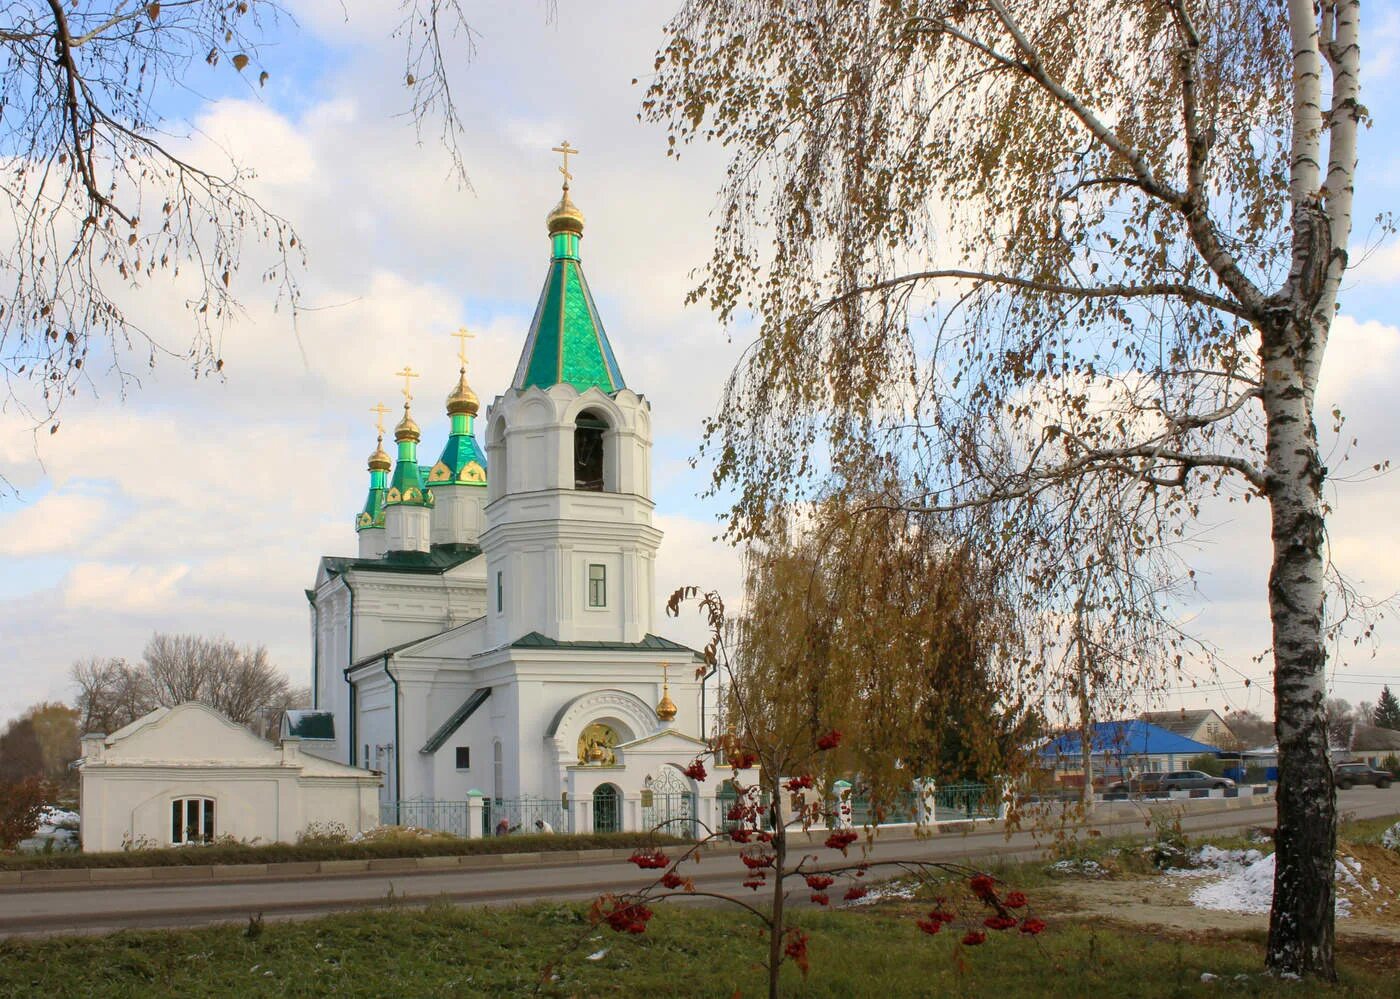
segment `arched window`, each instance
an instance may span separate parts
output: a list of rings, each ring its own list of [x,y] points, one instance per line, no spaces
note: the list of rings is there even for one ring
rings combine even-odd
[[[575,462],[575,488],[581,490],[604,491],[604,447],[605,435],[609,427],[605,420],[594,411],[584,411],[575,420],[574,452]]]
[[[171,809],[172,822],[170,843],[179,845],[211,842],[215,835],[215,803],[211,798],[197,797],[173,799]]]
[[[504,785],[503,774],[503,753],[501,741],[497,740],[493,745],[493,798],[498,802],[503,800]]]

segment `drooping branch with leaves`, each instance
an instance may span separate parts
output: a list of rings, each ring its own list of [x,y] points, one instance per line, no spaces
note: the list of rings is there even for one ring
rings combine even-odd
[[[255,269],[276,304],[296,309],[303,250],[292,220],[255,194],[254,173],[239,163],[238,151],[202,149],[192,120],[207,105],[197,73],[232,74],[256,97],[270,78],[275,30],[294,31],[295,23],[275,0],[196,0],[73,2],[66,0],[15,0],[0,7],[0,49],[6,61],[0,81],[0,152],[7,162],[0,184],[0,367],[8,405],[16,406],[36,425],[56,431],[63,400],[95,383],[94,371],[113,376],[124,389],[135,376],[128,365],[133,352],[184,357],[198,376],[221,371],[220,333],[242,309],[236,277],[246,265]],[[448,46],[456,39],[471,54],[471,33],[457,0],[399,0],[403,19],[397,31],[406,43],[407,114],[419,129],[435,123],[458,178],[467,180],[458,140],[462,131],[449,76]],[[152,327],[140,294],[159,280],[169,281],[186,307],[188,339]]]
[[[715,489],[736,497],[729,526],[734,537],[761,536],[770,513],[821,488],[820,455],[867,452],[904,470],[885,506],[954,520],[975,550],[1024,553],[1026,616],[1063,656],[1079,604],[1112,655],[1144,654],[1171,668],[1184,656],[1214,658],[1164,598],[1192,576],[1180,552],[1206,506],[1261,500],[1268,506],[1274,548],[1268,588],[1280,770],[1277,880],[1267,959],[1272,970],[1333,978],[1335,806],[1323,708],[1327,643],[1343,615],[1375,610],[1331,576],[1340,596],[1328,617],[1323,481],[1315,412],[1318,379],[1348,257],[1360,125],[1359,0],[1092,0],[1085,2],[922,0],[690,0],[672,22],[644,102],[644,114],[669,126],[672,152],[695,140],[721,142],[731,153],[712,259],[693,295],[728,321],[754,314],[760,333],[731,377],[701,451],[714,460]],[[1085,581],[1099,591],[1085,607]]]

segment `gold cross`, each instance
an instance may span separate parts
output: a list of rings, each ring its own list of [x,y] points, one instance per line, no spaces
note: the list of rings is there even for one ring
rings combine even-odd
[[[464,373],[467,364],[466,351],[467,344],[466,341],[475,337],[475,334],[469,332],[464,325],[451,335],[459,340],[459,359]]]
[[[575,155],[579,153],[578,149],[571,147],[567,139],[562,142],[560,146],[553,147],[551,151],[561,153],[563,157],[563,164],[559,169],[564,178],[564,187],[567,191],[569,185],[568,183],[572,176],[568,169],[568,159],[570,155]]]
[[[370,412],[377,414],[377,432],[382,439],[384,432],[384,428],[383,419],[384,415],[390,411],[388,407],[384,406],[382,402],[370,409]]]
[[[405,398],[405,406],[412,400],[411,389],[411,379],[419,376],[419,374],[412,371],[410,367],[406,365],[402,370],[396,373],[396,376],[403,377],[405,381],[405,385],[402,392]]]

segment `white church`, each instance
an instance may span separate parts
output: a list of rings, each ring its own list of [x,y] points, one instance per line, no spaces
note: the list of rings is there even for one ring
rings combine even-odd
[[[469,833],[546,828],[579,832],[647,828],[682,815],[713,821],[721,772],[699,783],[681,773],[712,738],[719,711],[716,681],[696,680],[699,654],[658,634],[653,577],[662,534],[653,524],[651,404],[626,383],[584,276],[579,251],[585,219],[570,198],[566,171],[563,197],[546,218],[552,257],[512,382],[484,411],[467,381],[464,351],[455,385],[446,377],[445,443],[437,457],[419,452],[423,434],[411,408],[413,372],[405,367],[404,411],[394,431],[396,456],[378,446],[368,460],[369,494],[356,520],[358,557],[321,557],[311,602],[314,710],[292,717],[288,734],[302,737],[304,751],[381,773],[384,821],[443,827],[447,815],[483,816]],[[483,420],[484,453],[476,434]]]

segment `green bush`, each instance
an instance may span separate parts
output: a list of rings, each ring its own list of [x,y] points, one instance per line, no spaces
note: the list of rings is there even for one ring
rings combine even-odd
[[[0,854],[0,870],[155,867],[276,863],[286,862],[400,858],[605,849],[627,849],[639,846],[679,844],[685,841],[673,837],[641,833],[515,835],[477,839],[383,826],[358,842],[312,842],[260,844],[217,842],[209,845],[150,849],[134,848],[129,850],[101,853]]]
[[[1219,777],[1224,775],[1224,764],[1222,760],[1213,754],[1202,754],[1189,760],[1186,769],[1202,771],[1212,776]]]
[[[1389,772],[1393,775],[1400,776],[1400,757],[1393,753],[1388,755],[1383,759],[1379,768]]]

